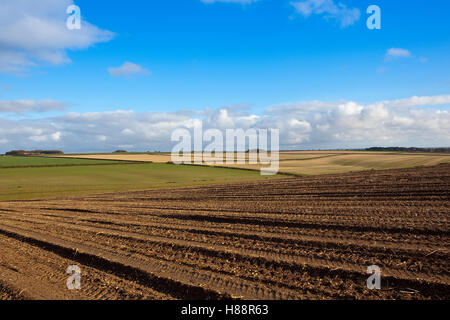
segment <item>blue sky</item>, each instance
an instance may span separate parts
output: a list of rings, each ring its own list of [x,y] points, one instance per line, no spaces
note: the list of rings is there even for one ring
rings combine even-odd
[[[312,0],[285,1],[281,0],[261,0],[247,4],[215,2],[206,4],[200,0],[145,1],[131,0],[126,2],[98,0],[78,0],[74,2],[81,8],[82,31],[73,30],[68,33],[85,32],[89,38],[87,46],[64,40],[51,42],[52,35],[42,37],[42,46],[52,58],[43,57],[39,41],[28,46],[0,34],[0,99],[4,104],[23,100],[60,102],[62,107],[44,112],[12,112],[0,114],[7,121],[14,121],[21,125],[26,121],[63,117],[70,112],[80,113],[131,110],[137,114],[150,112],[179,114],[180,110],[202,112],[235,106],[245,107],[246,113],[265,117],[268,109],[286,105],[315,101],[335,103],[353,101],[365,106],[379,102],[425,96],[429,97],[447,95],[450,90],[450,1]],[[63,11],[70,0],[45,0],[42,5],[55,15],[51,20],[55,25],[65,25],[66,12],[55,14],[57,7]],[[368,30],[366,8],[373,4],[380,6],[382,18],[381,30]],[[108,68],[117,68],[129,61],[146,72],[113,77]],[[360,18],[345,26],[341,24],[345,12],[343,8],[360,11]],[[317,10],[308,16],[294,8],[292,2],[316,5]],[[1,49],[8,58],[16,51],[27,53],[15,64],[2,57]],[[449,111],[448,103],[431,103],[419,107]],[[449,144],[447,127],[442,127],[442,143]],[[97,33],[104,32],[102,41],[99,35],[86,29],[85,23],[95,26]],[[346,146],[351,144],[330,142],[330,147]],[[400,49],[391,57],[387,57],[388,49]],[[330,11],[330,5],[341,11],[337,14]],[[31,3],[23,8],[36,12]],[[43,13],[38,18],[43,20],[51,15]],[[410,144],[413,139],[405,140],[404,144]],[[21,0],[12,6],[29,1]],[[433,141],[424,140],[428,145]]]

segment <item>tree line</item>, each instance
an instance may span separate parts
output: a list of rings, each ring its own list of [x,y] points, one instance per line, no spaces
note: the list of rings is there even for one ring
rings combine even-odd
[[[369,151],[387,151],[408,152],[424,152],[443,153],[450,153],[450,148],[443,147],[435,148],[431,148],[405,147],[370,147],[372,148],[367,148],[364,150]]]
[[[22,150],[11,150],[13,151],[6,152],[5,155],[8,156],[23,156],[42,155],[52,155],[63,154],[63,152],[59,150],[34,150],[30,151]]]

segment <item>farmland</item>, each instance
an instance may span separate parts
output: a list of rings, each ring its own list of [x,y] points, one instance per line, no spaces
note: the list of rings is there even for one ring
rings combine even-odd
[[[258,172],[252,171],[190,166],[181,166],[159,163],[127,163],[110,161],[91,160],[19,157],[25,167],[0,168],[0,200],[14,200],[51,198],[63,196],[154,189],[163,189],[190,186],[252,181],[264,179],[277,179],[281,176],[262,177]],[[10,163],[18,165],[18,160]],[[32,165],[38,167],[28,167]]]
[[[0,202],[0,297],[12,299],[221,299],[226,298],[265,299],[450,299],[449,250],[449,232],[450,164],[436,166],[305,177],[297,177],[221,185],[69,197],[51,200]],[[82,269],[82,288],[78,291],[66,290],[66,267],[77,264]],[[366,268],[371,265],[379,265],[382,273],[382,290],[368,290],[366,286]],[[216,170],[200,167],[195,169]]]
[[[279,171],[285,173],[304,175],[331,174],[371,170],[405,168],[419,166],[431,166],[443,163],[450,163],[450,154],[442,153],[408,153],[349,151],[280,151]],[[63,157],[73,157],[89,159],[123,160],[136,161],[148,161],[162,163],[171,162],[171,157],[170,153],[162,154],[110,154],[66,155]],[[223,166],[258,170],[265,165],[248,163],[248,154],[246,154],[246,164],[219,164]]]
[[[99,165],[114,164],[121,163],[120,161],[85,159],[64,158],[46,157],[19,156],[18,156],[0,156],[0,168],[40,167],[66,166],[89,165]]]

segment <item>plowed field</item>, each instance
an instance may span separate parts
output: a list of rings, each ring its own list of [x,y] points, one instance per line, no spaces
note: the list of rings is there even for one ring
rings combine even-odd
[[[191,188],[120,193],[51,200],[0,202],[0,298],[9,299],[214,299],[231,298],[254,299],[450,299],[449,247],[450,225],[450,164],[431,167],[352,173]],[[381,268],[382,290],[370,290],[366,288],[367,268],[372,264]],[[70,264],[81,267],[81,290],[68,290],[66,269]]]

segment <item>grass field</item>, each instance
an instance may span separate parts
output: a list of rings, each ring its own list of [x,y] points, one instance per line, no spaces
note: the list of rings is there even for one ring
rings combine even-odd
[[[389,169],[404,168],[419,166],[430,166],[442,163],[450,163],[450,154],[432,153],[371,152],[359,151],[282,151],[280,154],[280,172],[302,175],[313,175],[341,173],[356,171]],[[139,161],[149,161],[162,163],[171,162],[171,156],[168,152],[167,154],[103,154],[75,155],[79,158],[96,159],[120,160]],[[259,169],[261,165],[255,164],[234,164],[230,165],[225,163],[219,165],[236,168]],[[64,157],[69,157],[72,155],[67,155]]]
[[[279,176],[269,177],[260,176],[259,172],[221,168],[214,168],[194,166],[177,166],[169,164],[152,164],[128,164],[85,166],[68,166],[33,168],[6,168],[0,169],[0,201],[9,200],[36,199],[65,196],[154,189],[170,188],[201,185],[254,181],[264,179],[276,178]],[[29,157],[30,163],[34,159]]]
[[[44,157],[38,157],[4,156],[0,156],[0,168],[25,167],[34,167],[57,166],[87,165],[94,165],[109,164],[120,163],[120,161],[95,160],[85,159],[62,158]]]

